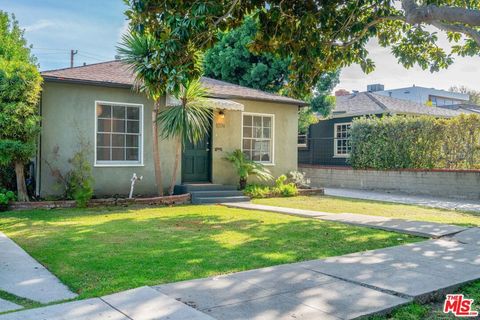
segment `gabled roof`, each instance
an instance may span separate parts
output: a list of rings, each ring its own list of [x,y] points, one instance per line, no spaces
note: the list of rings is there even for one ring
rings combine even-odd
[[[471,113],[470,111],[464,110],[456,110],[438,107],[429,106],[407,100],[403,100],[368,92],[361,92],[346,96],[341,96],[336,98],[336,105],[332,114],[334,118],[388,113],[391,114],[425,115],[427,115],[438,117],[453,117],[465,113]]]
[[[117,60],[77,67],[45,71],[41,73],[45,81],[60,82],[79,83],[103,86],[120,87],[131,88],[134,84],[135,77],[129,67],[118,60]],[[300,106],[307,105],[304,101],[299,100],[279,95],[237,85],[226,82],[213,79],[204,76],[201,80],[208,92],[210,97],[216,98],[258,100],[282,103],[290,104]]]

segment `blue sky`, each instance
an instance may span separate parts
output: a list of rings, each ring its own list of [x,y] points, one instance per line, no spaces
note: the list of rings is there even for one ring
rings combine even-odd
[[[122,12],[126,9],[123,0],[0,0],[0,9],[15,14],[22,27],[26,29],[25,35],[30,44],[34,47],[33,52],[38,58],[42,70],[69,67],[70,49],[78,50],[78,54],[75,58],[75,65],[87,64],[114,59],[116,52],[116,46],[127,26],[126,20]],[[407,70],[398,64],[387,48],[380,48],[373,40],[369,45],[371,56],[376,63],[377,68],[374,72],[366,75],[362,72],[359,66],[353,65],[342,70],[341,81],[336,89],[341,88],[364,91],[367,85],[373,83],[383,83],[387,89],[392,88],[406,87],[415,84],[419,86],[434,87],[445,90],[454,85],[463,85],[480,91],[480,83],[477,78],[480,71],[480,57],[468,58],[456,58],[456,63],[448,69],[435,74],[416,68]],[[448,47],[445,39],[441,37],[443,46]]]
[[[70,62],[70,49],[78,50],[78,55],[75,56],[75,64],[80,65],[86,62],[87,64],[114,59],[116,51],[115,47],[127,23],[123,13],[126,8],[121,0],[0,0],[0,9],[10,13],[14,13],[22,28],[25,28],[25,35],[28,41],[33,47],[33,53],[37,56],[42,70],[68,67]]]

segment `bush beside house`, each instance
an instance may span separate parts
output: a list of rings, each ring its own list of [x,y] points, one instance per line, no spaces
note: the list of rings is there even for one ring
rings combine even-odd
[[[431,117],[396,116],[361,118],[354,120],[350,132],[352,150],[349,161],[354,169],[364,169],[368,168],[385,170],[390,169],[427,169],[438,168],[461,169],[480,169],[480,116],[472,114],[446,119],[438,119]]]

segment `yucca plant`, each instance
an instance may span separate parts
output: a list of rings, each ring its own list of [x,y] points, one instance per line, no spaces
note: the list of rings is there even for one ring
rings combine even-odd
[[[188,82],[186,86],[181,88],[179,93],[174,95],[178,104],[168,107],[160,112],[157,119],[159,123],[162,138],[167,139],[176,139],[176,154],[172,178],[169,189],[169,194],[173,194],[182,149],[182,145],[184,145],[188,142],[196,144],[207,136],[210,130],[212,118],[212,110],[208,101],[206,98],[207,92],[202,86],[200,80],[198,79]]]
[[[247,159],[244,153],[239,149],[237,149],[232,152],[227,154],[224,159],[230,162],[235,168],[239,177],[239,186],[241,191],[246,188],[248,178],[250,175],[254,175],[261,180],[267,181],[273,179],[273,177],[268,169],[261,164]]]
[[[159,148],[159,135],[157,121],[161,104],[161,98],[164,93],[159,73],[155,67],[160,63],[159,59],[161,59],[158,50],[162,45],[160,41],[148,34],[139,34],[131,30],[122,37],[122,41],[119,47],[117,48],[122,60],[135,75],[135,89],[146,94],[148,98],[154,101],[154,107],[152,111],[152,131],[153,153],[155,179],[157,187],[157,192],[159,196],[163,196],[163,184]]]

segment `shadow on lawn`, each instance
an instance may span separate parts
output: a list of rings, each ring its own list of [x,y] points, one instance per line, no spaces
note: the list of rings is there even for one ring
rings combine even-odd
[[[28,252],[53,272],[66,284],[83,297],[97,296],[145,285],[154,285],[281,264],[326,257],[400,244],[415,238],[397,234],[327,222],[278,215],[273,213],[255,212],[216,206],[202,207],[185,206],[180,207],[137,210],[130,208],[99,210],[66,210],[23,212],[8,212],[0,215],[0,227]]]

